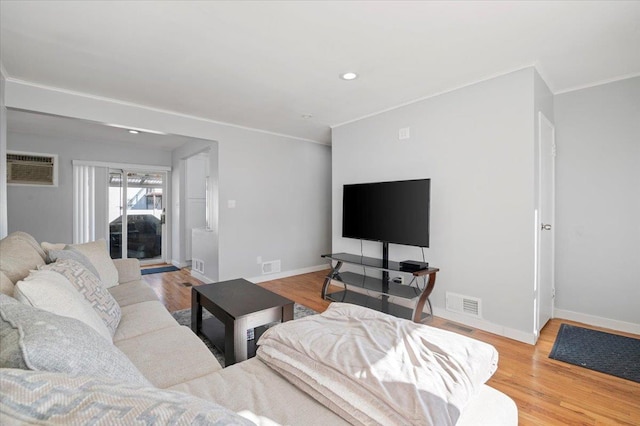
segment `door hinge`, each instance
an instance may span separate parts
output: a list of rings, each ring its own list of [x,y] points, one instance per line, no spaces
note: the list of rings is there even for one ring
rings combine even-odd
[[[553,158],[554,156],[554,159],[557,155],[557,149],[556,144],[552,144],[551,149],[551,154]]]

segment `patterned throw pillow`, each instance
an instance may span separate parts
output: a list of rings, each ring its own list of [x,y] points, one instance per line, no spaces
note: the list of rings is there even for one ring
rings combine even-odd
[[[54,263],[47,265],[40,266],[38,270],[49,270],[61,274],[82,294],[105,324],[113,337],[122,315],[120,306],[109,292],[104,287],[97,276],[88,271],[82,264],[72,259],[59,259]]]
[[[219,405],[181,392],[164,390],[150,387],[141,387],[85,376],[71,377],[67,375],[8,369],[0,371],[0,412],[7,421],[16,423],[77,424],[111,425],[115,424],[180,425],[253,425],[250,421]]]
[[[93,265],[87,257],[81,253],[75,250],[69,249],[64,249],[60,250],[52,250],[48,251],[48,263],[53,263],[60,259],[71,259],[76,261],[83,265],[87,270],[95,275],[99,280],[99,274]]]
[[[16,368],[63,373],[88,375],[119,380],[145,386],[151,385],[125,355],[115,346],[102,337],[90,327],[78,320],[58,315],[23,304],[8,296],[0,294],[0,338],[2,342],[0,346],[0,368]]]

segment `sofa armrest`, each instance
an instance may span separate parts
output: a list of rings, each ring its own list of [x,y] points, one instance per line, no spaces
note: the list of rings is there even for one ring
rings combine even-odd
[[[118,272],[118,281],[120,284],[141,279],[140,264],[138,259],[131,258],[129,259],[114,259],[113,262]]]

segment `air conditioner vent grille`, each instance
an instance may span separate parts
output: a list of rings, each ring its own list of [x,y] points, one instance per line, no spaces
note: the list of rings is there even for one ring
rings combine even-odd
[[[7,153],[7,184],[18,184],[56,186],[57,159],[55,155],[40,155],[28,153]]]

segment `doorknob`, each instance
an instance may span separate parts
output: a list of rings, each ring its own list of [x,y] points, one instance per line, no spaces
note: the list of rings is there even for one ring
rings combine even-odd
[[[549,224],[542,224],[541,227],[542,230],[551,230],[551,225]]]

